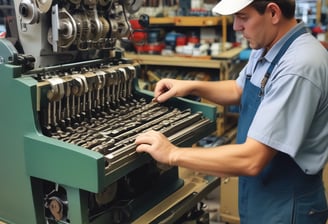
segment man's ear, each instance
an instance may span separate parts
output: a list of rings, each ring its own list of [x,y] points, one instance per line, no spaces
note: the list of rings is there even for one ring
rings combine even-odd
[[[269,3],[267,6],[268,13],[269,13],[272,19],[272,23],[276,24],[280,19],[282,14],[280,7],[275,3],[271,2],[273,3]]]

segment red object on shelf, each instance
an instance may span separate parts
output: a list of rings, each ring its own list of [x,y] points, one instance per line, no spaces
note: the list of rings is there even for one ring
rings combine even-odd
[[[133,30],[137,30],[138,29],[139,30],[143,30],[144,29],[140,24],[138,19],[134,19],[129,21],[131,26]]]
[[[196,36],[191,36],[189,37],[188,38],[188,43],[196,44],[200,43],[200,39]]]
[[[134,43],[135,44],[139,45],[143,44],[148,41],[147,40],[148,36],[146,30],[140,25],[139,20],[130,20],[130,24],[133,31],[130,37],[130,38]]]
[[[161,54],[161,53],[165,46],[163,43],[157,43],[155,44],[149,44],[139,45],[135,45],[135,49],[137,53],[151,54],[155,54],[157,55]]]
[[[148,37],[147,33],[143,31],[136,31],[138,32],[133,32],[132,36],[131,37],[133,41],[134,42],[139,43],[143,43],[147,41],[147,37]]]
[[[145,53],[152,54],[161,54],[161,52],[164,48],[166,46],[162,43],[157,43],[155,44],[145,44],[143,48],[143,50]]]
[[[312,28],[312,32],[316,34],[320,33],[324,33],[324,30],[319,26],[315,26],[317,27]]]
[[[183,35],[179,36],[177,36],[176,41],[176,46],[183,46],[187,44],[187,37]]]
[[[135,45],[134,47],[137,53],[141,53],[139,54],[145,53],[144,50],[144,45]]]

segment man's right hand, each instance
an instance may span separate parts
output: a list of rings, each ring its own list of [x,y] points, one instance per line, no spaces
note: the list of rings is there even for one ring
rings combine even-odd
[[[161,79],[156,85],[154,92],[154,97],[153,101],[159,102],[160,103],[164,102],[173,97],[178,97],[185,96],[189,94],[187,84],[188,81],[172,79]]]

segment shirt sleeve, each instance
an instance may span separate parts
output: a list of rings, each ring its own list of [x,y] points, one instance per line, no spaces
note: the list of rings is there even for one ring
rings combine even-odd
[[[288,154],[294,158],[299,152],[302,142],[306,137],[317,108],[320,96],[320,90],[313,85],[308,79],[294,75],[285,75],[273,81],[267,91],[258,109],[248,133],[248,136],[257,140],[277,150]]]

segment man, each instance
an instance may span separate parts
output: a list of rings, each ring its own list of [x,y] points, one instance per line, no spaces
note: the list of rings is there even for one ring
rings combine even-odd
[[[135,141],[138,152],[146,152],[160,162],[188,168],[218,176],[239,176],[239,211],[241,224],[323,224],[327,221],[328,210],[322,180],[322,170],[327,160],[328,148],[328,53],[312,35],[306,32],[305,24],[296,20],[294,16],[295,8],[295,0],[221,0],[212,11],[225,15],[234,14],[234,30],[242,33],[253,50],[248,63],[243,69],[236,80],[210,82],[164,79],[158,82],[154,92],[155,100],[162,103],[171,97],[193,94],[223,105],[240,104],[241,110],[238,125],[237,144],[233,144],[210,148],[180,148],[172,144],[160,133],[153,131],[141,134]]]

